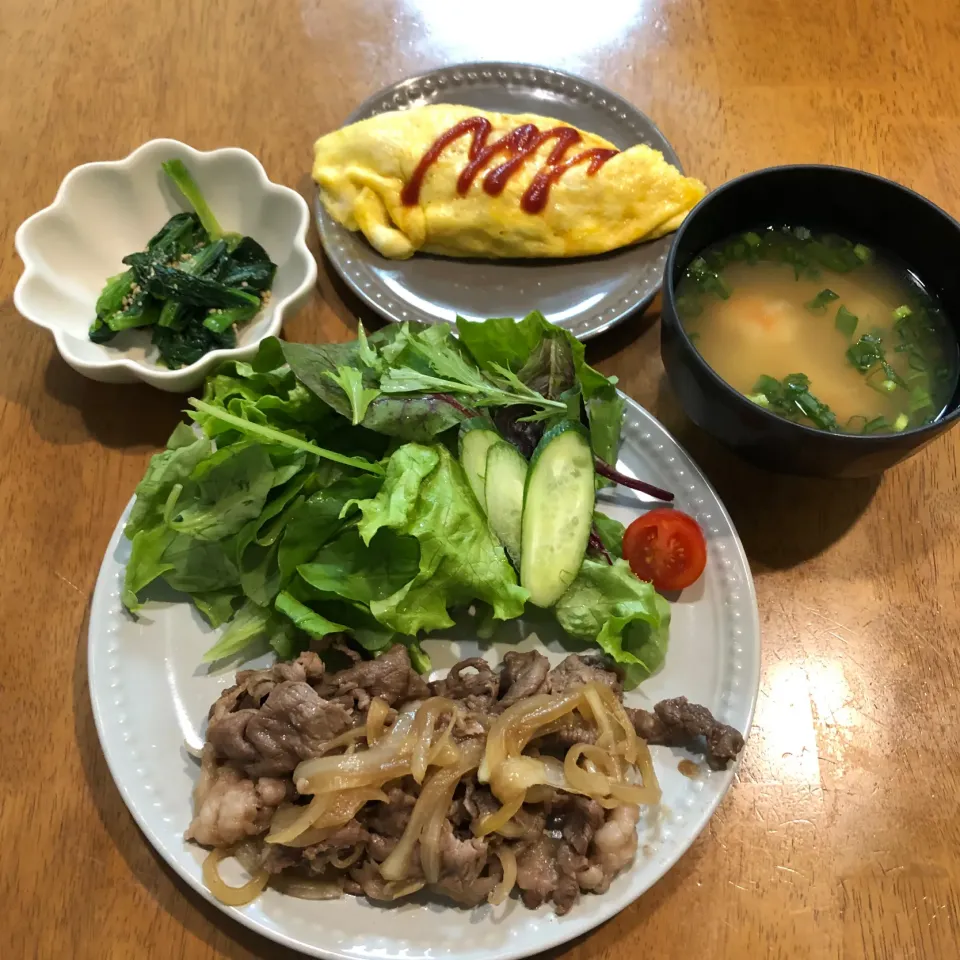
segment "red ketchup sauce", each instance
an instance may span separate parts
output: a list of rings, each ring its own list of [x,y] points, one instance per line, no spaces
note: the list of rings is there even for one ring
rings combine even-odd
[[[571,147],[582,140],[581,134],[573,127],[559,126],[542,132],[533,124],[522,124],[498,140],[488,144],[492,126],[488,119],[477,116],[461,121],[440,135],[422,156],[410,179],[402,188],[401,199],[405,205],[417,205],[425,174],[448,146],[464,135],[471,134],[467,164],[457,179],[457,193],[465,195],[481,171],[495,158],[506,156],[505,160],[488,170],[482,181],[482,188],[490,197],[501,194],[510,178],[544,144],[552,140],[556,141],[544,165],[536,174],[521,198],[520,204],[525,213],[540,213],[548,202],[550,188],[566,171],[579,164],[588,163],[587,174],[592,177],[618,151],[614,149],[596,148],[584,151],[567,160],[563,160]]]

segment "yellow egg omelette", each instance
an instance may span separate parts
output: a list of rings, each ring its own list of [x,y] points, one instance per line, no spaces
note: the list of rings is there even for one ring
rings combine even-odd
[[[316,141],[313,171],[325,209],[348,230],[361,231],[374,248],[388,258],[405,259],[419,251],[453,257],[509,258],[574,257],[601,254],[636,242],[654,239],[675,230],[706,191],[702,182],[682,175],[660,152],[641,144],[619,151],[605,139],[557,120],[531,114],[501,114],[461,105],[436,104],[382,114],[327,134]]]

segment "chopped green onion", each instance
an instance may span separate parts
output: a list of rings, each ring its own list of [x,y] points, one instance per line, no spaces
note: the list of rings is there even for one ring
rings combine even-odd
[[[810,380],[804,373],[789,374],[781,382],[768,375],[762,375],[755,384],[752,394],[748,395],[753,402],[760,402],[756,398],[762,395],[766,400],[768,409],[788,419],[796,419],[798,414],[809,420],[820,429],[832,431],[837,429],[836,417],[827,405],[818,400],[809,390]]]
[[[909,409],[912,414],[923,410],[932,408],[933,404],[931,396],[927,389],[918,386],[913,388],[910,392]]]
[[[687,273],[700,287],[705,292],[715,294],[723,299],[729,299],[731,292],[727,285],[715,270],[714,271],[703,257],[698,257],[693,260],[688,268]]]
[[[838,294],[826,287],[818,293],[814,298],[805,304],[807,308],[813,311],[824,311],[828,303],[838,299]]]
[[[897,417],[893,424],[893,430],[896,432],[901,432],[906,429],[909,424],[909,417],[904,413],[900,413]]]
[[[866,372],[878,363],[884,361],[884,356],[881,339],[873,334],[865,334],[855,343],[847,349],[846,354],[850,362],[861,372]]]
[[[860,415],[855,415],[848,418],[844,428],[850,432],[858,431],[862,432],[867,422],[867,417]]]
[[[858,324],[858,317],[851,312],[842,304],[838,309],[835,320],[835,328],[843,334],[848,339],[852,338]]]
[[[677,310],[681,317],[692,318],[699,316],[702,312],[703,308],[697,295],[686,295],[678,296],[676,302]]]
[[[901,305],[893,311],[893,320],[901,320],[911,316],[913,312],[909,306],[905,305]]]
[[[875,433],[889,428],[890,426],[889,422],[885,416],[879,416],[865,423],[863,429],[863,433]]]
[[[861,262],[866,263],[872,259],[873,253],[870,248],[862,244],[856,244],[853,249],[854,254]]]
[[[747,395],[748,399],[759,406],[766,408],[770,408],[770,402],[767,396],[763,393],[756,393]]]
[[[750,247],[755,248],[759,247],[762,242],[761,237],[756,233],[751,231],[744,234],[743,239]]]

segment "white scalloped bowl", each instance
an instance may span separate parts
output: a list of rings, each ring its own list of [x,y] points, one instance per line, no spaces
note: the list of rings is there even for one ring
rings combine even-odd
[[[87,163],[72,170],[63,181],[52,204],[27,219],[17,231],[14,246],[26,266],[13,294],[16,308],[27,319],[51,331],[62,358],[79,373],[96,380],[113,383],[143,381],[169,392],[186,392],[196,387],[213,367],[225,359],[250,359],[263,338],[279,334],[284,320],[303,305],[316,281],[317,265],[305,241],[311,214],[305,201],[294,190],[270,181],[258,159],[242,148],[224,148],[202,153],[174,139],[151,140],[122,160]],[[173,214],[189,208],[161,169],[162,161],[174,158],[184,160],[224,229],[251,236],[264,247],[278,267],[269,302],[254,319],[240,328],[236,348],[211,351],[194,364],[174,371],[160,365],[146,330],[124,331],[108,344],[90,342],[87,331],[95,315],[95,302],[107,278],[123,270],[122,257],[144,248],[148,240]]]

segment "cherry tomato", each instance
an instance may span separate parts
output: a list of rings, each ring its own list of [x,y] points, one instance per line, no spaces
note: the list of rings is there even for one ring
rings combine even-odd
[[[623,555],[638,578],[651,582],[658,591],[677,591],[692,585],[702,575],[706,562],[706,544],[704,536],[697,522],[687,514],[671,508],[655,508],[632,522],[625,532],[623,540]]]

